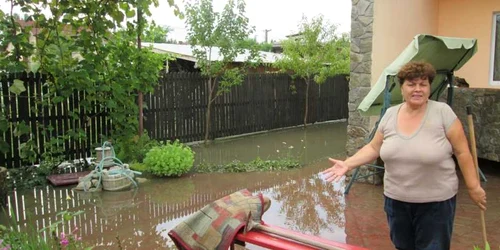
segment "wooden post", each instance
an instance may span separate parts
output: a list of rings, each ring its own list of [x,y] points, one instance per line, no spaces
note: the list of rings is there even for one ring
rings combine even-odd
[[[474,126],[471,108],[469,105],[467,108],[466,106],[468,121],[469,127],[469,131],[471,147],[472,154],[474,162],[476,168],[476,172],[478,180],[480,183],[479,169],[478,162],[476,145],[475,136]],[[482,230],[483,236],[484,246],[488,245],[487,241],[487,237],[485,223],[484,211],[480,210],[481,221],[482,225]]]

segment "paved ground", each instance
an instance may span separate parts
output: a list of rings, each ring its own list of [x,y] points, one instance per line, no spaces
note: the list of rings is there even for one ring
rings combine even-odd
[[[389,237],[388,228],[385,214],[383,210],[383,193],[382,186],[375,186],[367,184],[355,183],[346,197],[347,206],[346,215],[346,224],[347,243],[366,247],[372,249],[394,249]],[[473,204],[469,198],[462,178],[461,180],[457,203],[457,207],[452,244],[452,250],[472,250],[475,245],[483,247],[482,240],[482,226],[480,212],[476,205]],[[487,193],[487,202],[488,207],[485,213],[486,228],[488,241],[492,249],[500,249],[500,163],[495,163],[481,161],[480,165],[487,178],[487,183],[482,183]]]

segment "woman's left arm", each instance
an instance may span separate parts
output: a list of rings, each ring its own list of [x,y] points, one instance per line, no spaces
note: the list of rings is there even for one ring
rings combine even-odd
[[[477,171],[474,164],[473,158],[469,149],[468,142],[462,124],[458,118],[457,118],[448,129],[446,133],[447,137],[451,144],[453,148],[454,153],[458,161],[459,166],[464,177],[467,188],[472,199],[481,209],[486,210],[486,196],[484,191],[481,186],[477,175]]]

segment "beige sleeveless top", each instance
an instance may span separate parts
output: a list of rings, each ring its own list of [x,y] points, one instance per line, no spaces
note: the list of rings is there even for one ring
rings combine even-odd
[[[402,104],[389,108],[381,120],[378,128],[383,135],[383,143],[380,150],[380,156],[385,165],[384,184],[384,194],[390,198],[406,202],[422,203],[447,200],[455,195],[458,189],[458,181],[455,163],[452,158],[452,147],[446,136],[446,132],[457,117],[451,108],[445,103],[429,100],[424,117],[418,129],[410,136],[401,135],[397,130],[397,116]]]

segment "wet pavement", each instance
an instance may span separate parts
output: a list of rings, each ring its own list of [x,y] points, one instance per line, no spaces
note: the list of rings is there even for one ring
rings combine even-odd
[[[355,183],[348,194],[345,199],[347,205],[345,213],[346,222],[346,243],[367,247],[371,249],[394,249],[390,241],[389,235],[389,231],[386,220],[386,216],[383,210],[383,190],[382,186],[375,186],[368,184]],[[460,178],[460,183],[459,192],[457,196],[457,207],[451,249],[456,250],[472,250],[474,246],[478,246],[483,247],[482,225],[479,208],[471,202],[462,178]],[[480,161],[479,165],[487,178],[487,182],[482,184],[487,194],[487,210],[485,213],[485,222],[488,242],[492,249],[500,249],[500,163],[493,163],[486,161]]]
[[[316,174],[329,166],[326,157],[331,156],[342,158],[346,139],[346,123],[333,123],[308,127],[306,131],[298,128],[218,142],[212,145],[195,147],[197,164],[201,162],[220,164],[234,160],[249,161],[258,156],[264,159],[273,159],[289,155],[296,156],[305,166],[299,169],[277,172],[232,173],[220,174],[193,174],[178,178],[154,178],[142,183],[138,190],[118,192],[102,192],[97,194],[75,193],[69,187],[59,188],[47,187],[9,195],[9,199],[13,213],[18,217],[20,228],[30,226],[40,229],[54,221],[57,213],[64,210],[75,211],[81,210],[85,213],[78,216],[63,230],[70,231],[76,224],[84,242],[98,249],[139,249],[158,249],[173,248],[173,243],[167,235],[168,231],[207,204],[226,195],[245,188],[255,193],[261,192],[271,200],[271,207],[262,217],[266,223],[354,245],[364,246],[370,249],[393,249],[388,234],[388,229],[383,208],[382,186],[357,183],[353,185],[348,195],[344,196],[344,183],[333,184],[323,182]],[[479,211],[469,200],[461,182],[452,249],[471,249],[482,242]],[[488,196],[488,210],[485,215],[489,242],[496,250],[500,245],[500,166],[483,169],[489,181],[485,185]],[[5,213],[1,215],[0,225],[8,219]],[[247,244],[246,249],[261,249]]]

